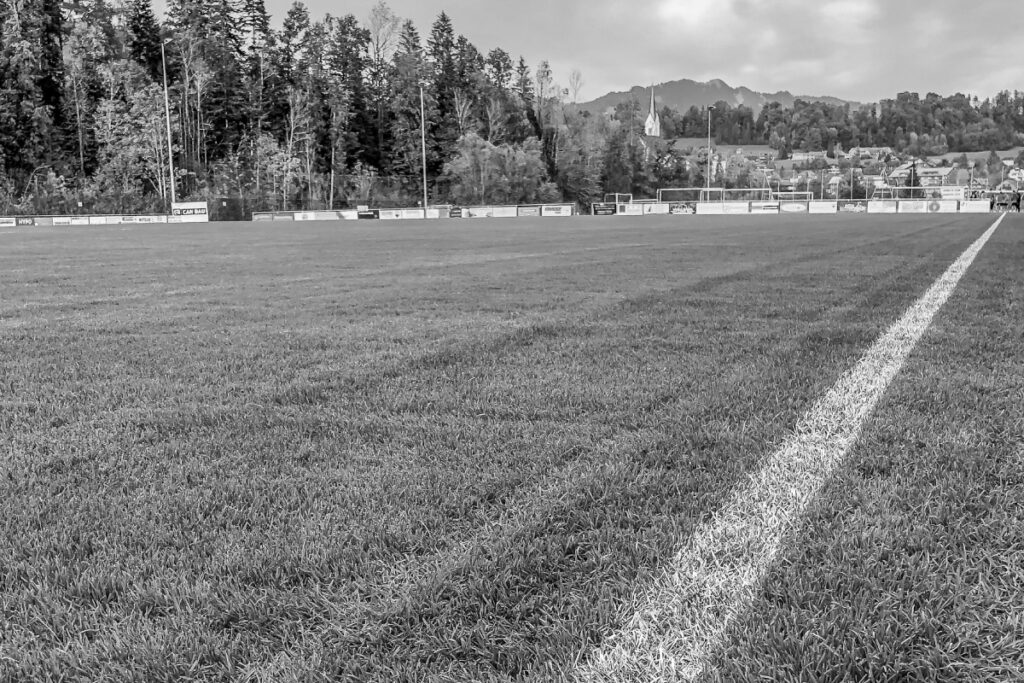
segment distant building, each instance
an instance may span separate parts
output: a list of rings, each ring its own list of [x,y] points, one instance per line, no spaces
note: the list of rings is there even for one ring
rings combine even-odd
[[[958,176],[954,173],[955,169],[951,166],[943,167],[931,167],[920,162],[916,163],[917,186],[926,187],[948,185],[954,185]],[[906,185],[910,181],[911,170],[914,166],[914,162],[908,162],[899,166],[890,173],[889,177],[894,184]]]
[[[845,157],[851,160],[867,160],[880,161],[892,156],[896,153],[891,147],[852,147]]]
[[[790,157],[791,161],[799,163],[802,162],[810,162],[818,160],[822,160],[827,158],[827,153],[824,151],[803,151],[799,152],[793,152]]]

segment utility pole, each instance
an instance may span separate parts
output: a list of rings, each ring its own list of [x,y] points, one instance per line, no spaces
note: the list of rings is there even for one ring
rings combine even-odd
[[[707,186],[707,201],[710,201],[711,178],[712,170],[711,132],[711,112],[715,109],[714,105],[709,105],[708,110],[708,133],[707,137],[708,141],[707,161],[708,165],[706,182]]]
[[[420,87],[421,123],[421,142],[422,164],[422,169],[423,215],[425,220],[427,217],[427,205],[428,201],[427,188],[426,154],[425,133],[425,110],[423,85],[421,81]]]
[[[165,108],[165,116],[168,150],[168,159],[171,203],[173,208],[173,204],[176,203],[176,193],[173,160],[173,148],[171,136],[171,130],[169,110],[169,101],[166,62],[165,47],[167,43],[170,39],[164,39],[161,44],[162,65]]]

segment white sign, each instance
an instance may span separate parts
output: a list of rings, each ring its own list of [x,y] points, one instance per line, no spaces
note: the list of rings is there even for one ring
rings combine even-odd
[[[722,203],[714,202],[702,202],[697,204],[696,205],[696,213],[700,215],[721,215],[725,213],[724,206]]]
[[[394,209],[380,209],[379,212],[379,219],[384,220],[398,220],[402,218],[402,211]]]
[[[70,217],[53,217],[53,226],[68,226],[72,225]]]
[[[991,207],[989,200],[967,200],[960,203],[959,211],[962,213],[990,213]]]
[[[193,222],[209,222],[208,207],[207,202],[180,202],[172,204],[172,208],[170,222],[178,223]]]
[[[942,186],[940,189],[940,198],[944,200],[953,200],[960,201],[966,199],[966,186]]]
[[[868,214],[894,214],[898,212],[898,202],[895,200],[873,200],[868,202]]]
[[[750,202],[740,202],[732,201],[722,203],[722,213],[727,215],[750,214]]]
[[[122,223],[122,217],[118,216],[89,216],[89,225],[114,225]]]
[[[358,220],[358,210],[343,210],[339,212],[341,219],[346,220]]]
[[[401,209],[401,217],[404,219],[423,219],[425,216],[423,209]]]
[[[928,203],[928,211],[934,213],[957,213],[959,202],[954,200],[933,200]]]
[[[493,208],[493,217],[500,218],[511,218],[517,217],[518,211],[517,206],[497,206]]]
[[[468,207],[463,210],[463,216],[470,218],[489,218],[493,217],[494,207]]]
[[[14,227],[17,225],[17,221],[16,217],[0,217],[0,226],[7,227]]]
[[[639,204],[634,204],[631,203],[627,204],[619,204],[617,212],[618,214],[623,215],[637,216],[643,214],[643,206]]]
[[[646,203],[648,204],[641,204],[644,215],[665,215],[669,214],[669,203]]]
[[[928,213],[928,202],[923,200],[899,200],[898,211],[900,213]]]
[[[779,213],[779,202],[762,201],[750,202],[750,212],[758,214],[772,214]]]
[[[545,205],[541,207],[541,216],[572,216],[573,212],[572,205]]]
[[[808,212],[812,214],[834,214],[838,213],[838,202],[834,201],[817,200],[809,202]]]

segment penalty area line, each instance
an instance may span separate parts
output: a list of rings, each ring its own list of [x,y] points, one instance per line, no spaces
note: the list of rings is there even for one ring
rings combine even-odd
[[[873,345],[800,420],[787,440],[767,458],[761,469],[747,477],[710,521],[700,527],[678,552],[660,580],[638,596],[634,615],[576,670],[574,678],[580,681],[692,681],[706,671],[714,654],[723,646],[727,630],[754,600],[787,535],[795,529],[814,498],[856,442],[866,420],[970,265],[1001,223],[1005,215],[996,220]]]

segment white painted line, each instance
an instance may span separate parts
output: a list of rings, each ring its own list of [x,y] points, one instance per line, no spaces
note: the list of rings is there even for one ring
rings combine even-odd
[[[714,518],[700,527],[675,557],[665,575],[637,599],[635,613],[620,631],[614,634],[575,673],[579,681],[692,681],[708,668],[711,656],[720,649],[729,626],[752,602],[780,550],[783,540],[800,522],[807,507],[855,443],[867,418],[973,260],[1002,222],[1002,216],[967,249],[927,291],[804,416],[786,442],[767,458],[765,465],[734,492]]]

